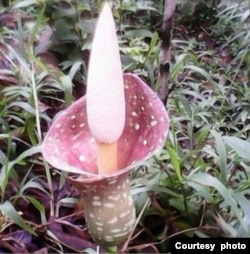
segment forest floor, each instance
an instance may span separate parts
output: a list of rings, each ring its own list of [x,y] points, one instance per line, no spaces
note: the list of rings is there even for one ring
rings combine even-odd
[[[130,238],[117,249],[122,253],[169,253],[168,239],[175,236],[196,237],[250,237],[250,231],[250,139],[249,135],[250,125],[250,69],[249,60],[250,56],[249,9],[247,1],[240,4],[209,6],[200,8],[192,7],[188,13],[187,5],[178,5],[175,17],[172,45],[172,56],[169,87],[170,91],[166,107],[171,121],[168,139],[163,149],[156,155],[131,173],[131,189],[135,202],[137,213],[137,224]],[[65,181],[64,175],[51,167],[45,162],[41,154],[41,144],[54,118],[74,101],[85,94],[86,76],[91,38],[99,8],[98,3],[92,6],[84,1],[54,1],[46,3],[25,0],[12,2],[11,6],[3,8],[0,12],[0,176],[0,253],[106,253],[102,247],[98,247],[88,234],[85,224],[84,213],[79,202],[79,192]],[[152,1],[132,1],[128,5],[117,6],[114,10],[120,41],[123,69],[138,75],[155,89],[157,89],[160,41],[158,31],[163,17],[163,0],[157,4]]]

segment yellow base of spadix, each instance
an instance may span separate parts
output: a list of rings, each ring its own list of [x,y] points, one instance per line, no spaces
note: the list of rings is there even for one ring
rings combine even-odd
[[[97,151],[97,159],[98,173],[101,174],[106,173],[110,173],[116,171],[118,168],[118,157],[117,146],[117,142],[115,142],[110,144],[102,143],[96,143]]]

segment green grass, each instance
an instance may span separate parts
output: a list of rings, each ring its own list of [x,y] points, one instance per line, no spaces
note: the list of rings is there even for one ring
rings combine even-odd
[[[250,236],[250,159],[249,155],[250,145],[250,113],[249,60],[250,53],[249,34],[249,1],[243,1],[232,5],[222,4],[215,7],[208,6],[199,18],[199,25],[184,12],[185,8],[179,2],[174,29],[169,98],[166,106],[171,119],[169,136],[163,149],[156,155],[131,173],[131,185],[137,209],[137,223],[129,239],[120,247],[120,251],[135,253],[153,252],[168,253],[168,241],[172,236],[225,237]],[[11,5],[4,10],[13,18],[12,12],[17,16],[14,27],[10,21],[0,31],[0,42],[8,45],[0,47],[0,77],[5,74],[6,80],[0,80],[0,235],[15,240],[24,245],[21,249],[11,249],[12,240],[6,240],[5,247],[0,241],[0,250],[19,251],[33,251],[46,247],[51,252],[59,253],[74,252],[98,253],[101,249],[93,244],[87,235],[82,212],[75,209],[79,195],[77,191],[66,184],[63,174],[51,169],[41,156],[41,143],[54,118],[77,98],[84,94],[89,52],[95,21],[101,2],[71,0],[64,4],[59,1],[9,1]],[[164,1],[115,1],[114,14],[116,18],[124,70],[136,73],[149,83],[152,88],[157,88],[159,47],[160,43],[157,31],[162,19]],[[53,28],[53,35],[48,39],[45,34],[50,32],[49,26]],[[17,38],[18,43],[10,43],[11,38]],[[209,8],[215,8],[212,15]],[[68,239],[73,233],[75,238]],[[196,6],[190,6],[194,11]],[[46,54],[41,55],[42,49]]]

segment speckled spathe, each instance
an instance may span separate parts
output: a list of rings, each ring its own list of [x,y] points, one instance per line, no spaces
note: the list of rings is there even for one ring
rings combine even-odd
[[[45,159],[54,167],[72,173],[80,174],[78,178],[68,178],[68,181],[78,188],[84,200],[86,221],[90,233],[93,239],[99,244],[103,246],[112,246],[117,245],[126,240],[132,228],[135,221],[135,209],[129,187],[128,174],[130,169],[139,165],[151,156],[164,145],[169,128],[169,119],[165,107],[155,93],[140,78],[133,74],[124,74],[124,83],[126,106],[126,120],[124,130],[118,141],[118,167],[117,171],[107,174],[98,174],[97,165],[97,159],[95,139],[91,135],[87,122],[86,107],[86,98],[84,97],[75,102],[56,119],[45,138],[42,150]]]
[[[124,130],[122,135],[118,141],[118,172],[114,172],[108,175],[109,177],[118,173],[123,173],[143,162],[163,146],[169,129],[169,119],[165,107],[154,92],[139,78],[133,74],[124,74],[126,105],[126,120]],[[91,134],[87,123],[86,108],[86,98],[85,96],[75,102],[56,119],[45,138],[43,145],[43,154],[50,164],[56,168],[73,173],[86,175],[86,178],[102,178],[106,175],[97,175],[97,163],[95,141]]]

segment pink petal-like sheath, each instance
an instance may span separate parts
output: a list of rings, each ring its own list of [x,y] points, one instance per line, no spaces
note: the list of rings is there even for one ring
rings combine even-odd
[[[86,96],[73,103],[68,109],[63,112],[53,124],[44,140],[42,151],[45,158],[50,164],[56,168],[73,173],[81,174],[78,179],[70,178],[67,179],[81,191],[85,204],[86,222],[90,233],[95,241],[99,244],[105,246],[112,246],[123,242],[127,237],[135,220],[135,212],[129,188],[128,175],[130,169],[141,164],[163,146],[169,129],[169,121],[167,113],[163,104],[154,92],[139,78],[135,75],[131,74],[124,74],[124,83],[126,103],[126,118],[125,127],[121,136],[118,140],[118,167],[117,171],[107,174],[98,174],[96,147],[95,140],[91,134],[88,124],[86,112]]]
[[[50,164],[56,168],[73,173],[81,174],[86,176],[86,181],[92,181],[112,176],[123,173],[136,166],[141,164],[163,146],[169,129],[169,121],[167,113],[164,106],[155,93],[139,78],[133,74],[124,74],[124,80],[126,104],[126,119],[124,131],[118,141],[118,171],[108,174],[98,175],[95,140],[91,134],[87,121],[86,108],[86,97],[84,96],[75,102],[58,117],[51,127],[45,138],[43,145],[43,154],[45,158]]]

